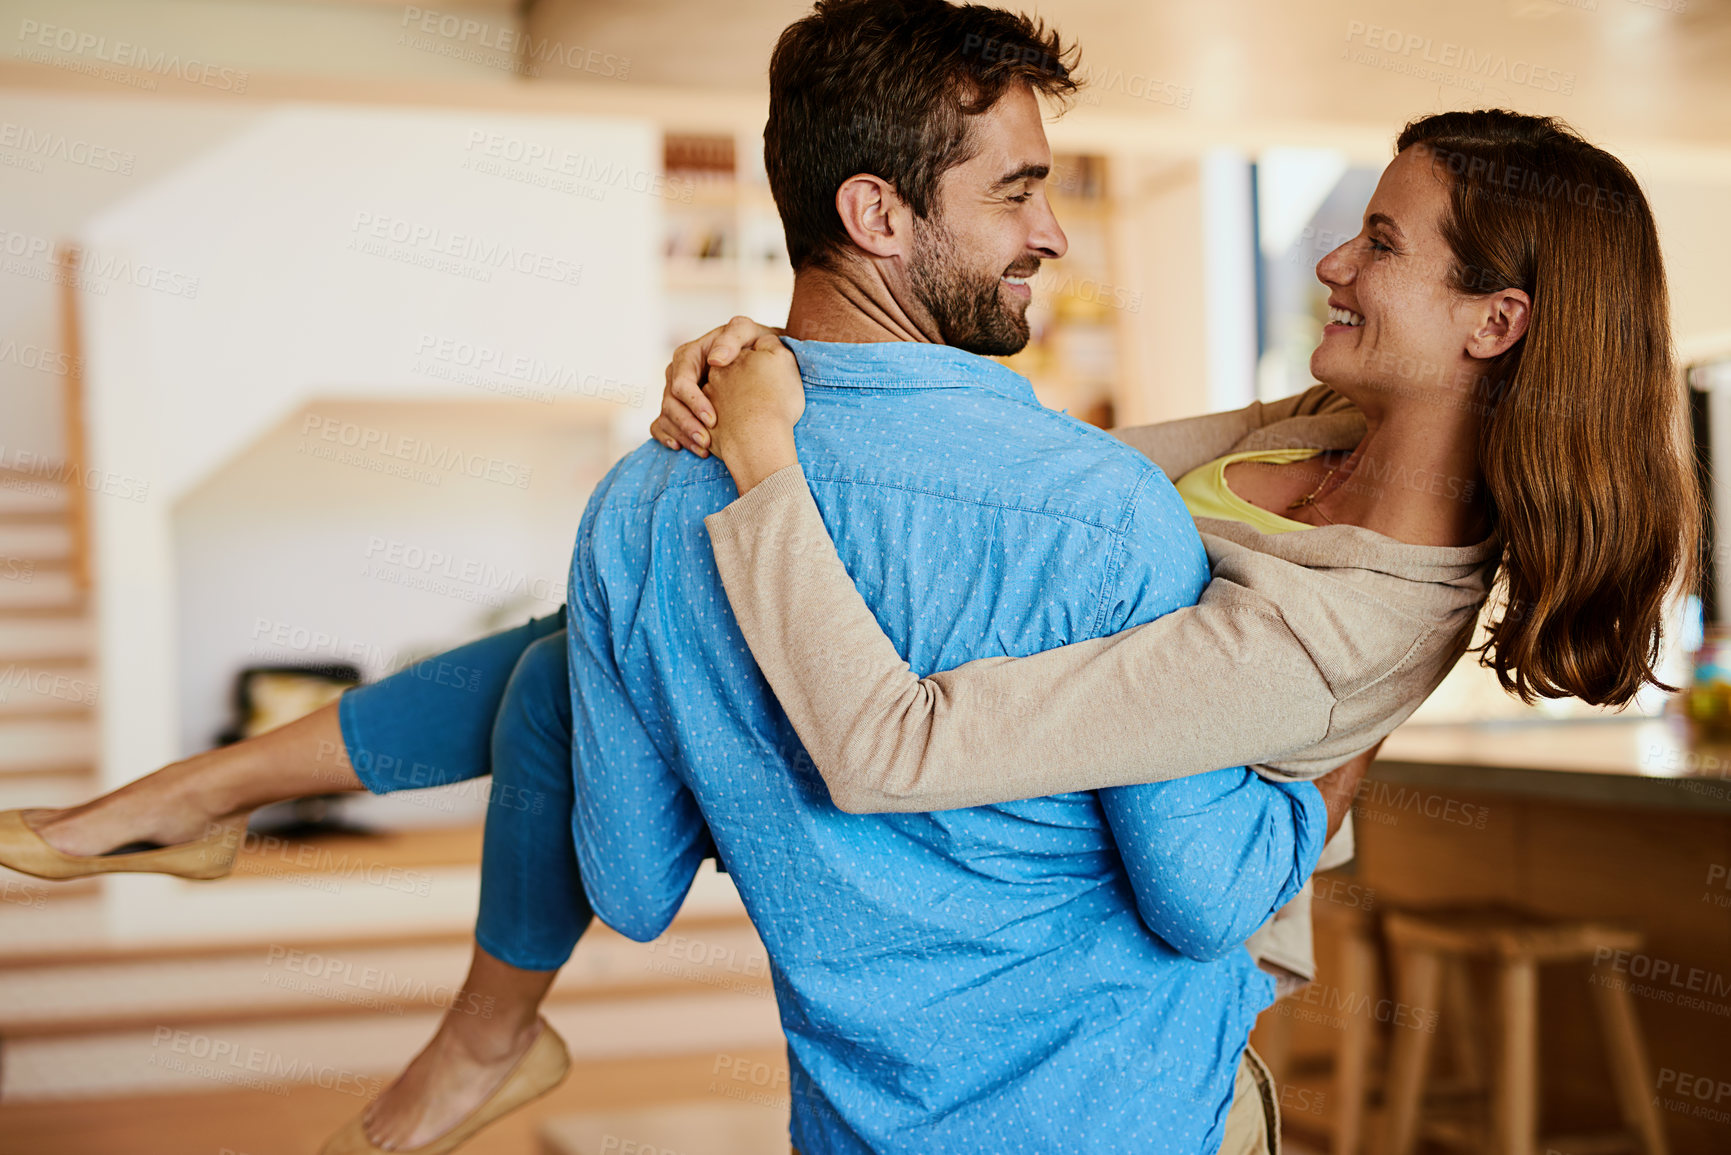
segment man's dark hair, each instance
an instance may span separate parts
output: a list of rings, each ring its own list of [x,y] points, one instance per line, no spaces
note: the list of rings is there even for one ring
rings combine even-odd
[[[932,217],[941,174],[974,155],[968,118],[988,111],[1011,86],[1023,83],[1052,98],[1069,97],[1080,85],[1074,75],[1078,52],[1037,19],[979,4],[954,5],[943,0],[818,0],[812,13],[784,29],[770,60],[770,111],[764,134],[767,177],[783,223],[793,268],[826,263],[850,244],[834,203],[837,190],[849,177],[866,172],[889,182],[918,217]]]

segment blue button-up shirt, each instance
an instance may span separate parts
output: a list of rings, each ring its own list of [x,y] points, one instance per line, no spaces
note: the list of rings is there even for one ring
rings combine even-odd
[[[579,532],[570,583],[578,854],[586,892],[602,920],[638,941],[657,936],[673,917],[706,850],[705,821],[767,948],[789,1052],[793,1141],[803,1152],[1214,1152],[1220,1143],[1237,1065],[1256,1014],[1272,1001],[1273,986],[1239,944],[1304,883],[1322,846],[1326,815],[1313,785],[1273,785],[1238,767],[1163,783],[926,814],[849,815],[835,808],[736,628],[702,521],[736,497],[723,464],[647,444],[620,461],[591,497]],[[1207,560],[1187,511],[1156,466],[1111,437],[1040,405],[1025,379],[991,360],[928,343],[826,344],[789,340],[806,383],[807,410],[795,433],[806,476],[847,569],[910,666],[922,675],[984,657],[1021,655],[1122,630],[1194,602],[1208,578]]]

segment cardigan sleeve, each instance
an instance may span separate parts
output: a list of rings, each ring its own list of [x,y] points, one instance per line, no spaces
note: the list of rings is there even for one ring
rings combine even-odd
[[[1176,479],[1199,466],[1229,453],[1250,434],[1266,426],[1292,417],[1325,415],[1350,410],[1351,404],[1326,387],[1318,385],[1303,393],[1272,402],[1255,402],[1241,409],[1140,426],[1123,427],[1112,431],[1113,435],[1153,460],[1169,478]]]
[[[741,630],[839,808],[850,811],[921,811],[981,805],[1070,791],[1147,783],[1281,758],[1316,743],[1327,733],[1336,698],[1327,676],[1271,599],[1217,572],[1198,603],[1129,630],[1019,658],[988,658],[924,678],[916,677],[880,627],[843,566],[799,466],[789,466],[706,520],[718,568]]]

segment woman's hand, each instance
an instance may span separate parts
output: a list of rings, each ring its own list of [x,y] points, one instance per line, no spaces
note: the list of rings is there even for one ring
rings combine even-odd
[[[710,441],[714,450],[725,462],[742,496],[774,472],[798,463],[793,431],[805,408],[804,388],[795,357],[774,334],[762,336],[721,365],[711,364],[703,395],[715,413]]]
[[[726,324],[678,347],[666,371],[666,384],[661,412],[650,426],[650,436],[671,449],[687,448],[700,457],[708,457],[711,439],[709,429],[716,424],[716,413],[702,391],[709,368],[730,365],[739,352],[761,338],[778,336],[781,331],[764,326],[744,316],[736,316]]]
[[[1314,781],[1323,798],[1328,815],[1327,837],[1331,839],[1339,829],[1350,810],[1366,772],[1384,744],[1380,740],[1376,745]]]

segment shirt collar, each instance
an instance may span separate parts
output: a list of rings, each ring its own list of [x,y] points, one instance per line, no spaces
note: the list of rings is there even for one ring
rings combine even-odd
[[[805,382],[826,387],[886,389],[982,386],[1015,400],[1040,404],[1027,379],[996,361],[951,346],[909,341],[854,343],[804,341],[783,336],[783,342],[794,354]]]

